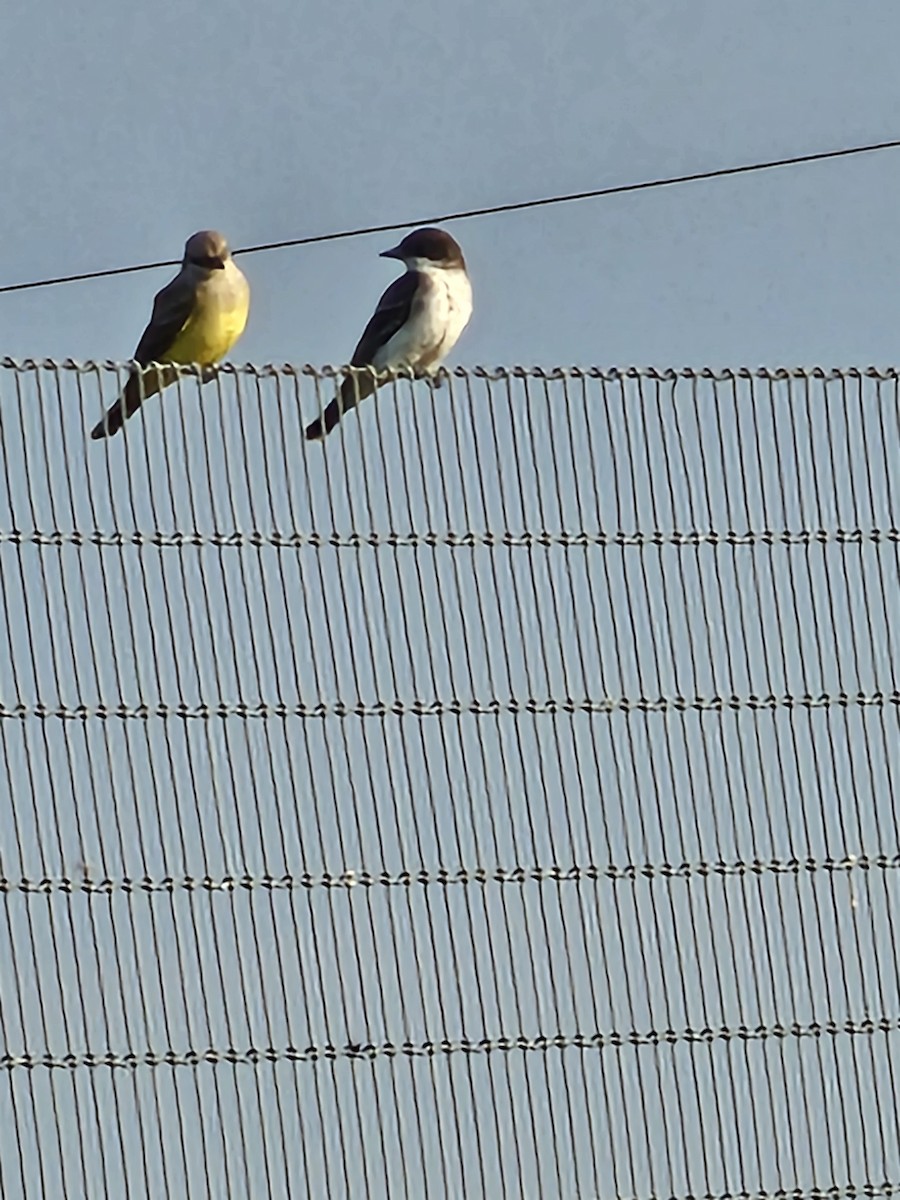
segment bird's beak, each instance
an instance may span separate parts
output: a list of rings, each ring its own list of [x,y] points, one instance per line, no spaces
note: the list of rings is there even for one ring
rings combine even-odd
[[[379,257],[394,259],[403,259],[398,245],[380,253]]]
[[[219,269],[224,270],[226,266],[226,260],[221,257],[217,257],[212,260],[212,265],[215,269]]]

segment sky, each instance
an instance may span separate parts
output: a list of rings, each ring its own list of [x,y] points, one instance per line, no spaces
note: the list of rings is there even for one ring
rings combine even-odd
[[[153,402],[110,447],[83,440],[103,407],[97,382],[26,378],[0,371],[0,706],[25,705],[25,719],[0,721],[0,875],[51,884],[3,891],[0,919],[0,1051],[16,1061],[0,1081],[0,1191],[5,1196],[546,1196],[735,1194],[900,1181],[900,1137],[893,1112],[900,984],[893,932],[897,898],[896,713],[889,704],[754,707],[754,698],[890,694],[897,686],[897,563],[891,458],[900,430],[891,385],[611,386],[473,385],[370,401],[322,451],[299,436],[317,403],[311,385],[216,390]],[[8,0],[0,20],[0,284],[177,257],[194,229],[221,228],[235,248],[831,149],[899,136],[898,9],[887,3],[544,0],[366,5],[158,0],[153,6]],[[476,308],[450,365],[885,366],[896,362],[899,151],[447,224],[467,256]],[[252,291],[251,321],[233,357],[256,363],[344,363],[396,265],[377,258],[396,233],[243,256]],[[168,269],[0,296],[0,357],[128,359]],[[394,548],[386,534],[428,530],[874,530],[858,543],[726,546]],[[198,531],[201,536],[251,529],[339,537],[337,546],[23,545],[11,530]],[[734,712],[493,713],[490,700],[739,696]],[[168,715],[68,722],[36,715],[39,704],[135,709],[144,702]],[[288,717],[175,720],[174,708],[278,702]],[[768,863],[764,868],[670,877],[667,863]],[[380,700],[444,705],[441,717],[380,714]],[[517,882],[515,868],[572,865],[574,879]],[[502,1038],[560,1034],[565,1048],[503,1050]],[[385,873],[384,886],[323,886],[346,871]],[[271,881],[234,891],[189,882],[236,875]],[[479,1053],[429,1053],[439,1040],[484,1042]],[[64,881],[83,875],[115,886],[69,896]],[[191,1063],[190,1051],[232,1048],[238,1060]],[[512,872],[507,882],[473,882],[477,867]],[[776,1024],[798,1031],[787,1037],[733,1034]],[[355,529],[383,539],[366,550],[347,541]],[[465,871],[468,883],[434,883],[441,869]],[[89,1066],[105,1052],[140,1065]],[[29,1054],[64,1065],[26,1070]],[[846,865],[802,872],[806,858]],[[452,715],[454,696],[479,711]]]
[[[3,177],[3,282],[181,256],[184,239],[196,228],[218,226],[236,247],[686,172],[891,138],[898,104],[890,48],[896,14],[885,3],[757,3],[739,10],[711,2],[569,5],[564,18],[548,3],[461,4],[450,20],[433,5],[326,6],[304,10],[269,0],[253,8],[163,0],[144,15],[99,2],[64,11],[13,0],[4,13],[2,144],[11,165]],[[476,316],[454,359],[465,364],[892,362],[893,202],[900,154],[883,155],[454,224],[474,275]],[[394,240],[381,236],[259,255],[243,262],[254,288],[253,314],[239,354],[252,361],[344,362],[392,270],[376,253]],[[5,352],[15,356],[128,357],[165,271],[0,297]]]

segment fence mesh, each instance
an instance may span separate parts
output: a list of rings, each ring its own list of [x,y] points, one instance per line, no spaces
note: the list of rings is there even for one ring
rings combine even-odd
[[[2,1197],[793,1197],[797,1200],[900,1194],[895,1058],[900,1050],[900,975],[894,930],[900,856],[895,790],[900,763],[900,536],[894,467],[900,459],[900,395],[897,371],[454,371],[431,383],[394,380],[321,446],[304,442],[303,426],[335,393],[340,373],[302,368],[225,368],[203,388],[188,374],[106,445],[85,440],[127,367],[2,361],[0,372],[0,1184]]]

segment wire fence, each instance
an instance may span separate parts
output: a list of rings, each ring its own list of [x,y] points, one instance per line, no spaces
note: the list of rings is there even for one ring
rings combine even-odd
[[[392,380],[321,445],[305,442],[302,427],[336,394],[340,371],[227,366],[205,387],[188,373],[103,445],[87,435],[124,380],[127,365],[1,361],[0,389],[0,1195],[6,1197],[602,1197],[820,1200],[900,1194],[896,1059],[900,1049],[900,978],[895,933],[900,847],[895,791],[900,762],[900,482],[900,386],[897,371],[454,370],[431,382]]]

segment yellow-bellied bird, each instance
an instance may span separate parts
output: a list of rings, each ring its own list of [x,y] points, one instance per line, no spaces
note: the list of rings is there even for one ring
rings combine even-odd
[[[133,357],[144,368],[150,363],[211,366],[226,356],[243,332],[248,319],[250,294],[246,278],[234,263],[225,237],[217,231],[201,231],[192,235],[186,243],[181,268],[177,276],[156,295],[151,318]],[[174,382],[178,372],[163,368],[141,371],[134,369],[120,396],[93,430],[90,437],[98,439],[114,435],[146,399]]]

